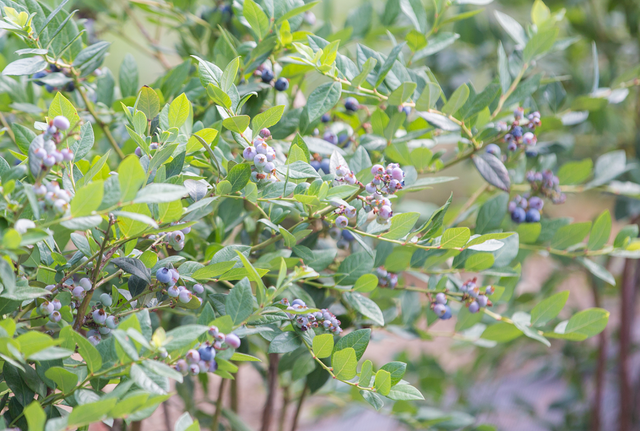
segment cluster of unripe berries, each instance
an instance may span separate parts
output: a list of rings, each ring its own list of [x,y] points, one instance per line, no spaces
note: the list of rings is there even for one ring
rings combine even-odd
[[[262,81],[267,84],[270,84],[273,80],[275,76],[272,70],[267,68],[263,66],[261,66],[256,70],[255,75],[260,77]],[[289,86],[289,81],[287,78],[281,77],[276,80],[274,84],[274,88],[278,91],[286,91]]]
[[[363,199],[365,203],[364,208],[367,212],[373,211],[377,218],[377,223],[384,224],[394,215],[391,206],[391,202],[388,196],[395,194],[397,190],[401,190],[404,184],[404,171],[400,168],[399,164],[393,163],[389,163],[386,169],[381,164],[376,164],[371,168],[371,172],[374,176],[373,180],[365,186],[365,190],[371,194]]]
[[[193,297],[197,298],[202,304],[202,300],[193,294],[199,295],[205,292],[204,285],[197,283],[192,286],[193,293],[185,287],[187,286],[177,286],[180,276],[177,270],[173,268],[164,267],[157,270],[156,275],[156,279],[161,283],[167,285],[166,294],[172,298],[176,298],[181,303],[186,304],[190,302]]]
[[[166,233],[166,240],[168,243],[174,250],[179,251],[183,249],[185,244],[185,235],[189,234],[191,230],[191,227],[186,227],[182,229]],[[171,225],[173,226],[178,225],[184,223],[178,222],[172,222]],[[164,233],[160,233],[159,236],[165,235]],[[149,239],[154,239],[157,237],[153,236],[154,237]]]
[[[394,273],[388,271],[382,267],[378,267],[376,270],[376,275],[378,279],[378,283],[379,287],[386,288],[390,288],[392,289],[396,287],[398,283],[398,275]]]
[[[297,314],[287,313],[288,316],[300,330],[305,331],[312,328],[320,328],[335,334],[339,334],[343,331],[340,326],[340,322],[328,309],[322,309],[316,312],[305,314]],[[287,306],[287,310],[298,311],[302,311],[308,309],[306,303],[300,299],[295,299],[289,303],[288,299],[284,298],[280,301],[282,304]]]
[[[101,308],[98,308],[93,311],[91,315],[93,322],[100,326],[96,329],[92,329],[87,334],[87,339],[94,345],[98,344],[102,339],[102,337],[106,337],[110,335],[111,330],[117,328],[117,322],[114,316],[107,313],[105,309]],[[112,303],[112,299],[110,295],[106,293],[103,293],[100,298],[101,301],[104,306],[110,306]]]
[[[64,214],[68,208],[72,197],[68,191],[60,188],[59,184],[55,181],[44,184],[34,185],[33,188],[34,194],[39,198],[44,198],[38,202],[42,210],[45,210],[49,208],[53,209],[57,214]]]
[[[348,230],[344,229],[340,229],[336,227],[334,227],[329,230],[329,234],[333,239],[337,241],[337,247],[344,250],[348,249],[351,242],[353,242],[355,239],[354,235]]]
[[[443,320],[447,320],[452,317],[452,313],[450,308],[447,304],[448,301],[445,293],[440,292],[435,295],[435,303],[432,303],[432,309],[438,317]]]
[[[45,300],[38,308],[39,313],[43,315],[48,316],[50,321],[54,323],[60,322],[62,318],[61,314],[59,311],[62,307],[61,302],[57,299],[50,300],[52,301]]]
[[[566,195],[561,191],[558,177],[554,175],[552,171],[548,170],[541,172],[531,171],[527,172],[526,179],[530,185],[532,194],[538,194],[546,197],[551,200],[555,204],[563,204],[566,200]]]
[[[523,196],[519,195],[516,195],[513,200],[509,202],[508,210],[511,214],[511,218],[514,222],[519,223],[525,222],[530,223],[535,223],[540,221],[541,215],[541,211],[544,206],[544,202],[540,197],[536,196],[528,197],[528,195]]]
[[[71,126],[69,120],[63,116],[58,116],[49,122],[47,129],[43,134],[38,136],[34,141],[34,145],[33,156],[41,162],[42,169],[46,169],[65,161],[72,161],[74,157],[73,152],[66,148],[58,150],[57,145],[62,141],[62,134],[59,132],[66,130]]]
[[[211,326],[208,333],[213,339],[213,343],[208,341],[201,344],[194,349],[189,350],[186,354],[184,359],[179,359],[175,365],[175,369],[184,374],[197,375],[201,373],[214,372],[218,369],[218,365],[215,359],[217,351],[232,348],[236,349],[240,347],[241,341],[239,337],[233,333],[227,334],[221,333],[216,326]]]
[[[491,295],[495,292],[494,286],[487,286],[482,293],[477,283],[477,278],[472,279],[467,281],[460,287],[460,291],[464,293],[463,300],[465,300],[470,313],[476,313],[481,309],[493,305],[487,297]]]
[[[33,78],[35,84],[39,86],[44,86],[47,92],[52,93],[56,91],[62,91],[71,92],[75,90],[75,85],[73,81],[67,82],[64,86],[60,87],[55,87],[40,80],[47,76],[51,73],[63,72],[65,76],[70,77],[71,73],[68,69],[61,69],[55,65],[50,65],[48,70],[44,70],[36,73],[32,75],[32,80]]]
[[[528,149],[536,145],[537,139],[534,133],[536,127],[541,126],[540,113],[536,111],[530,114],[525,119],[524,114],[524,109],[520,107],[514,111],[514,120],[508,128],[505,124],[501,124],[501,127],[509,132],[503,137],[508,146],[508,150],[513,152],[523,145],[528,152]],[[529,155],[535,155],[534,151]]]
[[[347,204],[348,205],[341,205],[333,212],[339,216],[335,220],[336,226],[342,228],[346,228],[349,223],[349,219],[355,217],[357,213],[356,208],[352,206]]]
[[[349,146],[351,142],[349,134],[345,132],[338,135],[331,130],[330,129],[326,129],[323,135],[323,139],[333,145],[336,145],[345,148]],[[324,113],[321,118],[322,123],[328,123],[332,120],[330,114]],[[314,135],[318,135],[319,133],[318,129],[315,129],[313,133]]]
[[[243,152],[244,159],[250,162],[253,162],[251,178],[253,182],[271,183],[277,181],[276,174],[276,164],[275,166],[276,153],[274,149],[266,143],[265,139],[271,136],[269,129],[261,129],[259,136],[253,140],[253,145],[245,148]]]

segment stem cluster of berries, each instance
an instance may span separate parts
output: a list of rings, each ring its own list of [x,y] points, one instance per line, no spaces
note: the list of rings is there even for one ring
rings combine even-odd
[[[389,163],[386,169],[381,164],[376,164],[371,168],[371,172],[374,176],[373,180],[365,186],[365,189],[370,195],[364,198],[365,203],[364,207],[367,212],[373,211],[377,218],[377,223],[384,224],[394,215],[391,206],[391,202],[388,197],[394,194],[404,186],[404,178],[405,174],[398,164],[394,163]]]
[[[70,126],[69,120],[63,116],[58,116],[49,122],[48,127],[42,135],[37,136],[32,143],[33,153],[34,157],[41,162],[41,168],[45,170],[59,163],[66,161],[72,161],[74,157],[73,152],[66,148],[58,150],[57,146],[62,141],[63,137],[61,131],[67,130]]]
[[[540,114],[537,110],[530,114],[525,118],[523,108],[519,107],[514,112],[514,119],[509,127],[503,126],[508,132],[504,137],[505,142],[508,144],[508,150],[513,152],[524,145],[525,149],[535,146],[537,142],[537,138],[534,133],[535,129],[541,125]]]
[[[531,188],[531,195],[541,195],[551,200],[555,204],[563,204],[566,200],[566,195],[561,191],[558,177],[554,175],[552,171],[546,170],[542,172],[530,171],[526,174],[526,179],[529,183]]]
[[[68,191],[60,188],[58,182],[54,181],[44,184],[34,185],[33,188],[34,194],[39,198],[44,198],[38,202],[41,210],[52,209],[58,214],[64,214],[67,210],[72,197]]]
[[[177,298],[177,301],[183,304],[189,303],[193,298],[197,298],[202,305],[202,300],[196,296],[204,293],[204,286],[198,283],[194,284],[191,291],[182,285],[178,286],[177,284],[180,278],[178,271],[173,268],[165,267],[157,270],[156,275],[156,279],[161,283],[167,285],[166,294],[173,299]]]
[[[482,308],[489,307],[493,305],[488,296],[492,295],[495,291],[494,286],[487,286],[482,293],[477,283],[477,278],[474,278],[467,281],[460,287],[460,291],[464,293],[462,298],[468,308],[470,313],[477,313]]]
[[[236,349],[240,347],[241,341],[239,337],[233,333],[227,334],[221,333],[216,326],[210,326],[208,333],[213,340],[202,343],[194,349],[189,350],[186,354],[184,359],[179,359],[175,365],[175,369],[184,374],[197,375],[201,373],[214,372],[218,370],[218,365],[215,359],[217,351],[224,350],[228,348]]]
[[[43,70],[32,75],[32,79],[37,86],[44,86],[47,92],[52,93],[59,91],[71,92],[75,90],[75,85],[71,78],[71,72],[68,68],[62,69],[53,64],[50,65],[48,70]],[[55,86],[46,82],[58,82],[63,84]],[[49,79],[45,79],[51,74],[60,74],[56,76]]]
[[[517,194],[513,200],[509,202],[508,211],[510,212],[512,220],[517,223],[521,223],[525,222],[530,223],[535,223],[540,221],[542,208],[544,207],[544,201],[538,196],[530,196],[527,194],[523,196]]]
[[[431,304],[432,309],[439,318],[443,320],[447,320],[452,317],[452,313],[450,308],[447,304],[448,301],[445,293],[441,292],[436,293],[435,302]]]
[[[343,165],[338,165],[335,170],[336,177],[335,180],[340,183],[345,183],[349,185],[354,185],[358,182],[355,175],[347,166]]]
[[[267,84],[271,84],[275,76],[272,70],[267,68],[262,64],[254,73],[254,75],[260,77],[262,81]],[[274,88],[278,91],[286,91],[289,86],[289,79],[281,77],[276,80],[274,84]]]
[[[312,328],[320,328],[335,334],[339,334],[343,331],[340,326],[340,322],[328,309],[322,309],[313,313],[303,314],[297,314],[287,313],[288,316],[301,331],[306,331]],[[300,299],[294,299],[290,304],[287,298],[283,298],[280,303],[287,306],[287,310],[295,311],[299,312],[308,309],[306,303]]]
[[[349,223],[349,219],[355,217],[357,213],[356,208],[348,204],[346,205],[341,205],[333,212],[339,216],[335,220],[336,226],[342,228],[346,228]]]
[[[334,227],[329,230],[330,237],[337,241],[337,247],[344,250],[348,250],[349,246],[355,239],[354,235],[350,231],[346,229],[341,229]]]
[[[243,152],[243,158],[249,162],[253,162],[251,178],[253,182],[268,183],[277,182],[275,161],[276,157],[276,153],[274,149],[266,143],[265,139],[271,136],[270,130],[265,128],[261,130],[259,135],[253,141],[253,145],[245,148]]]
[[[398,283],[398,275],[395,273],[387,271],[384,267],[377,267],[376,270],[376,275],[378,278],[378,283],[379,287],[383,288],[387,288],[387,287],[392,289],[396,287]]]

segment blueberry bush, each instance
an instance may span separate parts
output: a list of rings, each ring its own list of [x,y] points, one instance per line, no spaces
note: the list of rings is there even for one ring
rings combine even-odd
[[[264,373],[267,390],[263,429],[271,427],[277,385],[291,389],[300,402],[327,386],[349,401],[366,402],[418,429],[441,423],[452,429],[474,424],[425,410],[423,393],[404,377],[408,364],[398,361],[378,365],[366,355],[370,339],[383,331],[426,343],[434,337],[449,337],[486,350],[520,338],[532,343],[578,343],[605,330],[610,312],[596,306],[566,315],[567,290],[548,294],[524,311],[513,299],[524,259],[538,253],[580,267],[609,286],[617,282],[603,264],[605,257],[640,258],[637,224],[625,225],[611,240],[612,216],[605,210],[592,222],[574,222],[558,215],[569,193],[608,193],[632,199],[640,195],[638,183],[618,180],[634,167],[619,149],[560,164],[553,149],[557,134],[572,135],[594,110],[621,103],[638,83],[638,68],[610,77],[611,87],[600,88],[596,63],[593,89],[562,106],[563,75],[545,68],[545,57],[566,51],[578,39],[567,33],[563,9],[551,11],[541,0],[532,3],[531,21],[523,24],[500,10],[493,11],[504,41],[488,57],[492,73],[480,88],[469,82],[450,88],[426,64],[433,55],[453,49],[459,36],[450,28],[481,13],[490,0],[437,0],[427,6],[416,0],[389,0],[379,5],[363,1],[337,33],[328,21],[318,27],[311,2],[300,0],[247,0],[213,6],[186,1],[125,3],[122,10],[105,4],[106,18],[82,19],[67,0],[57,3],[1,0],[6,57],[0,79],[0,119],[2,123],[0,279],[0,429],[47,430],[86,429],[90,423],[138,422],[150,416],[172,393],[171,380],[182,386],[221,380],[214,415],[180,416],[176,430],[218,429],[224,422],[243,430],[242,418],[222,405],[222,388],[247,361]],[[95,37],[100,19],[137,24],[145,38],[138,43],[165,69],[156,81],[142,87],[135,57],[126,55],[116,75],[103,65],[111,44]],[[442,174],[459,163],[478,172],[483,180],[462,206],[453,205],[453,194],[432,208],[425,204],[430,187],[444,188],[459,179]],[[141,15],[172,33],[182,62],[173,66],[140,20]],[[381,38],[388,47],[373,49]]]

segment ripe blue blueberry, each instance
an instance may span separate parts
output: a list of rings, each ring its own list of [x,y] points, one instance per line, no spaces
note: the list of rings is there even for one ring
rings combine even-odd
[[[523,136],[523,132],[522,127],[518,126],[514,126],[511,132],[511,134],[512,136],[517,139]]]
[[[165,267],[166,268],[160,268],[156,273],[156,277],[158,281],[162,283],[167,284],[171,282],[171,274],[170,269]]]
[[[526,222],[531,223],[535,223],[540,221],[540,213],[538,210],[531,208],[533,209],[529,209],[526,213]]]
[[[447,320],[451,318],[452,316],[451,310],[449,306],[447,305],[445,305],[445,309],[446,309],[445,313],[440,318],[443,320]]]
[[[267,163],[268,163],[267,158],[265,154],[257,154],[254,159],[254,163],[257,170],[262,171]]]
[[[188,371],[188,367],[189,367],[185,359],[179,359],[176,363],[175,368],[180,372],[185,373]]]
[[[264,83],[269,83],[273,80],[274,76],[273,72],[272,71],[268,69],[264,69],[262,72],[261,78]]]
[[[320,164],[320,169],[326,174],[330,173],[330,159],[326,158],[322,160]]]
[[[281,77],[275,82],[274,86],[277,91],[285,91],[289,88],[289,83],[288,79]]]
[[[350,242],[355,240],[355,238],[352,233],[348,230],[344,229],[346,230],[342,230],[341,235],[343,239]]]
[[[197,364],[200,360],[200,355],[198,351],[194,349],[190,349],[185,356],[186,361],[191,364]]]
[[[525,221],[526,219],[526,214],[524,209],[519,207],[518,207],[511,213],[511,217],[513,221],[517,223],[521,223]]]
[[[344,104],[346,110],[352,112],[356,112],[359,108],[359,102],[353,97],[347,97]]]
[[[52,86],[48,84],[45,84],[45,90],[50,93],[53,93],[55,91],[55,87]]]
[[[195,376],[196,375],[200,373],[200,368],[198,364],[196,363],[189,365],[189,370],[190,374]]]
[[[539,152],[535,149],[531,149],[529,148],[525,150],[525,155],[530,158],[537,157],[538,153]]]
[[[488,144],[486,148],[486,152],[495,156],[498,157],[501,155],[501,150],[499,146],[497,144],[491,143],[492,144]]]
[[[529,199],[529,207],[533,209],[540,210],[544,207],[544,202],[540,197],[534,196]]]
[[[243,158],[248,161],[253,161],[257,154],[256,148],[252,146],[251,146],[244,148],[243,154]]]
[[[217,371],[218,367],[218,365],[216,361],[214,360],[212,360],[209,365],[208,371],[210,372],[214,372]]]
[[[328,142],[334,145],[337,145],[338,143],[338,139],[337,135],[329,130],[327,130],[323,135],[323,139]]]
[[[468,307],[469,312],[473,314],[478,312],[480,307],[478,303],[479,302],[474,301],[469,304],[469,309]]]
[[[168,296],[175,298],[179,296],[180,292],[180,291],[177,286],[176,287],[175,285],[168,288],[167,291]]]
[[[327,113],[326,113],[322,115],[321,120],[323,123],[327,123],[330,122],[331,118],[331,116]]]
[[[477,299],[477,303],[478,303],[480,307],[486,307],[488,302],[488,298],[484,295],[479,295]]]
[[[509,143],[507,149],[509,150],[507,151],[513,152],[517,150],[517,144],[514,142],[510,142],[512,143]]]
[[[38,80],[41,78],[43,78],[49,74],[45,71],[41,71],[36,73],[32,76],[32,80],[33,78],[36,85],[42,86],[45,84],[41,81]]]
[[[209,361],[213,359],[215,353],[212,348],[213,347],[207,346],[206,345],[199,348],[198,351],[201,360],[205,361]]]
[[[316,160],[311,160],[310,164],[317,172],[320,168],[321,164],[322,163]]]

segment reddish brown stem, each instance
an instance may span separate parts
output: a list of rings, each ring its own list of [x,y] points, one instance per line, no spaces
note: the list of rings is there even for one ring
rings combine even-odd
[[[602,408],[602,400],[604,388],[604,380],[606,369],[606,360],[607,338],[606,330],[603,330],[598,336],[598,349],[597,364],[595,380],[595,389],[592,412],[591,429],[593,431],[600,431],[601,426]],[[592,277],[591,285],[594,299],[594,305],[597,307],[601,307],[600,295],[595,281]]]
[[[261,431],[270,431],[271,425],[273,419],[274,407],[278,382],[278,372],[279,354],[269,353],[269,363],[267,380],[268,388],[267,400],[265,402],[263,410]]]

